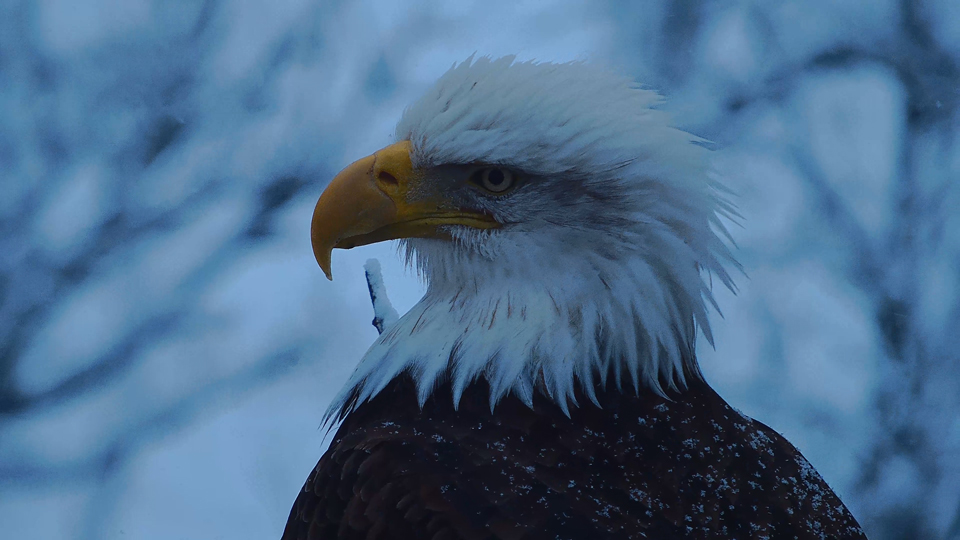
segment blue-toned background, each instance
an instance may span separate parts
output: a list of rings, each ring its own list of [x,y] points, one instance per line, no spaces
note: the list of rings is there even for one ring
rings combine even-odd
[[[361,266],[368,257],[380,258],[391,298],[401,312],[417,301],[423,286],[399,264],[391,244],[334,253],[335,283],[327,282],[313,260],[307,234],[312,208],[324,185],[342,166],[389,143],[402,108],[453,63],[474,53],[560,61],[584,58],[622,71],[670,96],[668,105],[682,126],[717,143],[719,165],[737,194],[743,225],[733,229],[747,274],[738,297],[719,289],[724,318],[715,317],[716,351],[701,343],[701,359],[708,378],[733,405],[779,430],[798,446],[838,491],[874,539],[960,539],[960,75],[960,5],[953,0],[763,1],[698,2],[693,0],[470,2],[316,1],[4,0],[0,13],[0,537],[21,539],[254,539],[279,537],[292,501],[326,443],[317,425],[328,401],[376,335]]]

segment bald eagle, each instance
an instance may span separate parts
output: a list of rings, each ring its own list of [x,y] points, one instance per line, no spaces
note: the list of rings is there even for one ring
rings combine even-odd
[[[702,378],[694,350],[698,331],[713,343],[706,311],[716,307],[711,290],[713,278],[733,289],[728,267],[736,268],[721,218],[735,213],[720,182],[710,174],[709,153],[700,139],[672,126],[656,93],[590,64],[519,62],[511,58],[470,59],[448,70],[425,95],[405,110],[396,130],[396,142],[348,166],[332,180],[317,202],[310,233],[319,265],[331,279],[331,250],[396,239],[426,282],[426,294],[411,310],[383,330],[327,413],[327,420],[341,425],[294,503],[282,539],[674,539],[679,538],[864,539],[858,523],[800,452],[776,432],[730,407]]]

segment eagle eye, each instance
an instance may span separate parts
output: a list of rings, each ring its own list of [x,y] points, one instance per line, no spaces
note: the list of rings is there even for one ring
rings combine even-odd
[[[495,167],[489,167],[478,170],[472,175],[471,180],[489,192],[497,194],[503,193],[510,189],[515,183],[516,178],[513,172],[506,169]]]

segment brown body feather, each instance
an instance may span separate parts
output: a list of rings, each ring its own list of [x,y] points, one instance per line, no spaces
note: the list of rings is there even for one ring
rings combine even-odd
[[[347,416],[297,498],[283,534],[283,540],[358,539],[658,539],[865,539],[857,521],[798,450],[772,429],[735,411],[702,380],[666,399],[644,390],[640,396],[608,387],[598,392],[599,408],[579,396],[581,406],[571,408],[569,419],[547,398],[538,394],[532,410],[510,394],[490,413],[488,385],[481,380],[467,388],[457,409],[453,408],[449,383],[438,388],[420,410],[413,380],[405,374]]]

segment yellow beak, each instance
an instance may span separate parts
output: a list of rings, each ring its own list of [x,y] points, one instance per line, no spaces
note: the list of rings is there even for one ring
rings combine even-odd
[[[501,226],[492,217],[479,212],[455,208],[438,196],[429,194],[438,192],[426,184],[424,176],[413,168],[410,154],[412,147],[410,141],[400,141],[355,162],[336,175],[320,197],[314,211],[311,227],[311,240],[317,262],[328,278],[332,280],[331,255],[333,248],[346,249],[382,241],[401,238],[450,238],[443,228],[450,225],[462,225],[483,229],[495,228]]]

